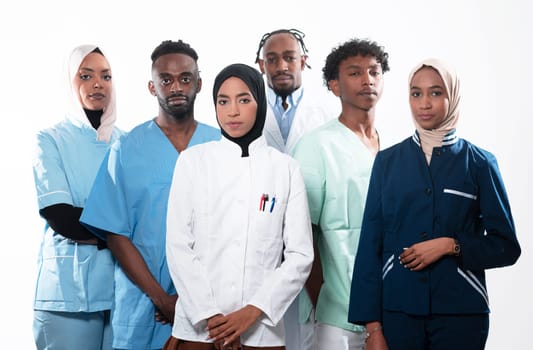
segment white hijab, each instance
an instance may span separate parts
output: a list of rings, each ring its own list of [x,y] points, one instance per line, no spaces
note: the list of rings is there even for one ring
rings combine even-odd
[[[429,165],[433,148],[442,146],[443,137],[455,129],[457,124],[459,115],[460,87],[460,83],[455,71],[444,62],[435,58],[430,58],[424,60],[414,67],[409,76],[409,91],[413,77],[422,67],[430,67],[436,70],[443,80],[449,101],[449,107],[448,112],[443,121],[436,129],[428,130],[421,127],[413,116],[414,122],[419,135],[422,149]]]
[[[90,123],[81,103],[78,96],[78,92],[74,88],[73,80],[74,81],[78,74],[80,65],[87,55],[98,47],[94,45],[81,45],[73,49],[73,50],[66,61],[65,66],[67,80],[66,87],[67,85],[68,116],[77,122],[90,125]],[[100,125],[97,130],[97,140],[102,141],[109,142],[113,130],[116,117],[116,95],[114,87],[114,84],[112,84],[111,94],[108,105],[104,109],[100,121]]]

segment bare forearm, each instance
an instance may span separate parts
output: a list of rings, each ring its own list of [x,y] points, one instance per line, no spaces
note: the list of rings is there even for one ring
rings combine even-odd
[[[160,300],[164,298],[167,294],[161,287],[150,271],[143,257],[133,243],[126,237],[119,235],[109,233],[107,236],[107,243],[109,248],[130,280],[148,295],[155,304]]]
[[[315,308],[317,304],[318,298],[323,281],[323,275],[320,257],[316,240],[313,244],[314,248],[314,259],[310,274],[306,282],[305,287],[308,293],[312,303]],[[313,225],[313,233],[320,229],[315,225]],[[316,237],[316,233],[314,236]]]

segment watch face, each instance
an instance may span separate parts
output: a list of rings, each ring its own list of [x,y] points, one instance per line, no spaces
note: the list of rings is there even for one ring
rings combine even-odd
[[[460,246],[457,242],[454,246],[454,253],[456,254],[460,253]]]

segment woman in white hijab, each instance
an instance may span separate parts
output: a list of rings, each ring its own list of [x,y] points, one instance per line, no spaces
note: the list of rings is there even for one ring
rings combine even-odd
[[[123,133],[114,126],[116,117],[114,92],[111,69],[107,59],[99,48],[93,45],[81,45],[72,51],[66,63],[67,91],[67,105],[66,118],[57,124],[38,133],[33,168],[39,211],[45,222],[38,262],[38,273],[34,305],[34,336],[37,349],[111,349],[111,336],[109,316],[113,298],[113,260],[104,243],[96,238],[78,222],[94,178],[104,156],[113,141]]]
[[[489,327],[489,307],[484,270],[514,264],[521,253],[506,192],[495,157],[490,153],[457,136],[456,127],[459,115],[459,81],[454,71],[440,60],[428,59],[418,64],[409,75],[409,101],[416,129],[415,135],[396,145],[377,154],[372,172],[352,282],[349,315],[350,322],[365,325],[367,330],[367,349],[483,349],[488,335]]]

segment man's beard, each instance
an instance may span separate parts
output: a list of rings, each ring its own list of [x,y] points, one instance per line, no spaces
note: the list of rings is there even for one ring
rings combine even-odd
[[[194,108],[195,97],[188,99],[186,103],[177,106],[168,104],[166,100],[162,101],[160,99],[160,104],[165,113],[172,117],[176,120],[181,120],[185,119],[190,115],[191,115]]]
[[[295,88],[291,86],[292,87],[282,88],[273,87],[273,92],[274,90],[275,94],[283,98],[285,98],[290,95],[296,90]]]

